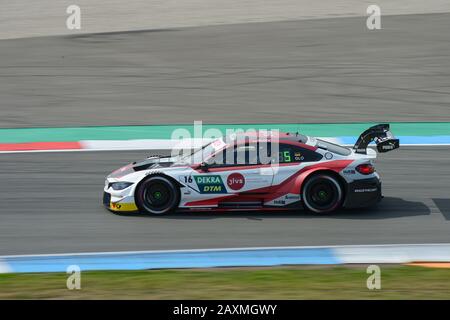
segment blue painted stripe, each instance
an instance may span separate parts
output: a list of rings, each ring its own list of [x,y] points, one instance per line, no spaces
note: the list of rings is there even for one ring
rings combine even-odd
[[[400,145],[412,145],[417,144],[430,145],[437,144],[450,145],[450,136],[443,135],[445,136],[399,136],[396,138],[400,139]],[[340,143],[347,145],[353,145],[356,141],[358,137],[350,136],[342,136],[337,138]]]
[[[11,272],[65,272],[70,265],[78,265],[81,270],[135,270],[169,268],[194,268],[217,267],[246,266],[269,266],[295,264],[340,264],[340,261],[329,248],[300,248],[286,249],[233,250],[160,252],[96,254],[84,255],[63,255],[4,257],[3,261],[8,264]]]
[[[400,143],[405,145],[408,144],[450,144],[450,136],[399,136],[400,142]]]

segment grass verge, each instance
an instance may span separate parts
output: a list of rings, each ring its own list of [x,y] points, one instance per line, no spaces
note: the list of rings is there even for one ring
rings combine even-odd
[[[244,268],[177,270],[114,271],[92,272],[82,272],[81,277],[81,290],[68,290],[66,286],[67,274],[61,273],[29,274],[0,274],[0,299],[450,299],[450,269],[436,269],[413,266],[381,265],[381,290],[368,290],[366,286],[367,277],[366,266],[360,266],[328,266],[257,268]]]

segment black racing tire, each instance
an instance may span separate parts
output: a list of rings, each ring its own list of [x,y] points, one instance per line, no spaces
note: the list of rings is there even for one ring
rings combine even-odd
[[[176,210],[178,207],[180,199],[180,191],[178,187],[171,179],[161,175],[153,175],[155,176],[150,176],[140,183],[136,189],[135,194],[135,202],[140,212],[142,212],[154,215],[162,215],[170,213]]]
[[[324,173],[314,175],[307,179],[302,190],[302,197],[304,206],[307,210],[316,214],[325,214],[333,212],[341,207],[344,199],[344,194],[342,186],[338,179],[329,174]]]

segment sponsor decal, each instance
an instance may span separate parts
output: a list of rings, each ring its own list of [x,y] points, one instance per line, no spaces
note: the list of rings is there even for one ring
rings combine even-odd
[[[111,202],[110,207],[112,210],[117,211],[136,211],[138,210],[137,206],[133,203],[115,203]]]
[[[220,175],[195,175],[194,178],[197,185],[200,193],[225,193],[227,192],[223,183],[222,179]]]
[[[343,170],[343,173],[347,175],[354,174],[356,174],[356,171],[352,169],[346,169],[348,170]]]
[[[329,152],[328,152],[326,153],[325,154],[325,159],[330,160],[333,158],[333,154]]]
[[[301,199],[300,195],[296,194],[292,194],[290,193],[272,200],[264,204],[271,205],[280,206],[284,206],[292,204],[297,202]]]
[[[304,159],[304,157],[301,152],[295,152],[294,155],[294,160],[297,161],[303,161]]]
[[[357,193],[371,192],[375,192],[379,190],[376,188],[367,188],[365,189],[355,189],[354,192]]]
[[[118,204],[114,203],[113,202],[112,207],[117,209],[121,209],[122,205],[121,207],[121,204]]]
[[[229,175],[227,179],[227,184],[230,189],[234,190],[238,190],[242,189],[245,184],[245,179],[243,175],[239,173],[233,173]]]

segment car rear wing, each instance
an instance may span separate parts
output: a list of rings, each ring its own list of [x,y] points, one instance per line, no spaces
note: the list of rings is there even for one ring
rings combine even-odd
[[[367,148],[369,144],[373,141],[375,141],[377,148],[378,152],[382,153],[391,151],[400,147],[399,140],[394,137],[390,130],[389,124],[380,124],[373,126],[366,130],[360,135],[353,148],[355,151],[355,153],[363,154],[367,154]]]

